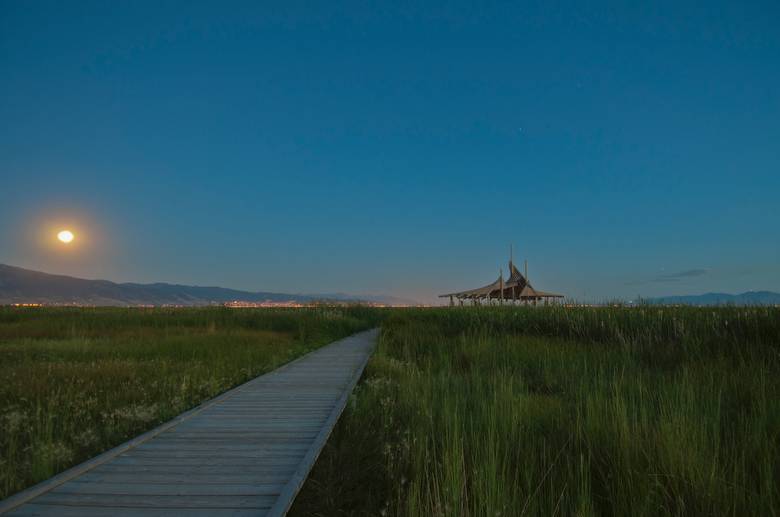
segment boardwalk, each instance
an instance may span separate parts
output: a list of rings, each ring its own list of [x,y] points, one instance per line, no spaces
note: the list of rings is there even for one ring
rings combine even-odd
[[[166,515],[231,516],[278,516],[286,513],[337,420],[372,351],[378,331],[372,330],[340,340],[238,387],[152,431],[0,503],[0,511],[13,516],[138,516],[145,517]]]

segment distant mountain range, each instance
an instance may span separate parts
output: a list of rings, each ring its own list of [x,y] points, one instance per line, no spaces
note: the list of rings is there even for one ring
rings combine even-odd
[[[0,304],[28,303],[92,305],[104,306],[171,305],[196,306],[218,304],[235,301],[256,303],[269,302],[281,303],[286,302],[308,303],[316,301],[367,302],[394,305],[414,305],[415,301],[381,295],[313,294],[292,294],[268,292],[252,292],[216,287],[203,287],[161,283],[146,284],[130,283],[119,283],[103,280],[90,280],[61,275],[57,275],[0,264]]]
[[[671,296],[652,298],[643,301],[654,304],[664,304],[675,305],[677,304],[699,306],[730,305],[738,305],[742,306],[751,305],[780,305],[780,293],[768,291],[750,291],[739,294],[717,293],[707,293],[699,295],[693,295]]]

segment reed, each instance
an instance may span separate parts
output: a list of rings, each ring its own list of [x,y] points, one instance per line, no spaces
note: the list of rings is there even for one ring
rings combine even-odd
[[[292,511],[292,515],[504,516],[519,515],[777,515],[780,502],[780,310],[772,308],[544,308],[484,307],[397,311],[384,322],[379,346],[363,380]]]

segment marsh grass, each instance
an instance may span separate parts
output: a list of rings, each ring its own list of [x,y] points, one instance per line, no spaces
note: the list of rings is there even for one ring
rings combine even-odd
[[[524,515],[777,515],[780,493],[780,311],[760,308],[691,309],[645,308],[582,309],[494,308],[398,311],[384,323],[379,347],[345,414],[296,502],[291,515],[505,516]]]
[[[25,309],[0,307],[0,499],[133,437],[226,390],[331,341],[375,325],[377,313],[363,308],[265,309],[87,309],[63,308]]]

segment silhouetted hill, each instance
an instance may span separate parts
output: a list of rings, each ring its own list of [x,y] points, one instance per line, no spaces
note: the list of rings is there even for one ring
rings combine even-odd
[[[361,297],[340,294],[336,295],[302,295],[268,292],[249,292],[217,287],[203,287],[161,283],[146,284],[130,283],[119,283],[103,280],[90,280],[61,275],[50,274],[7,265],[0,264],[0,304],[27,303],[92,305],[107,306],[156,305],[180,305],[191,306],[217,304],[238,300],[248,302],[310,302],[318,300],[357,301],[371,301],[383,303],[392,303],[393,298],[378,296]]]
[[[717,293],[708,293],[696,295],[668,296],[648,299],[644,301],[655,304],[679,304],[701,306],[726,305],[776,305],[780,304],[780,293],[768,291],[749,291],[739,294]]]

